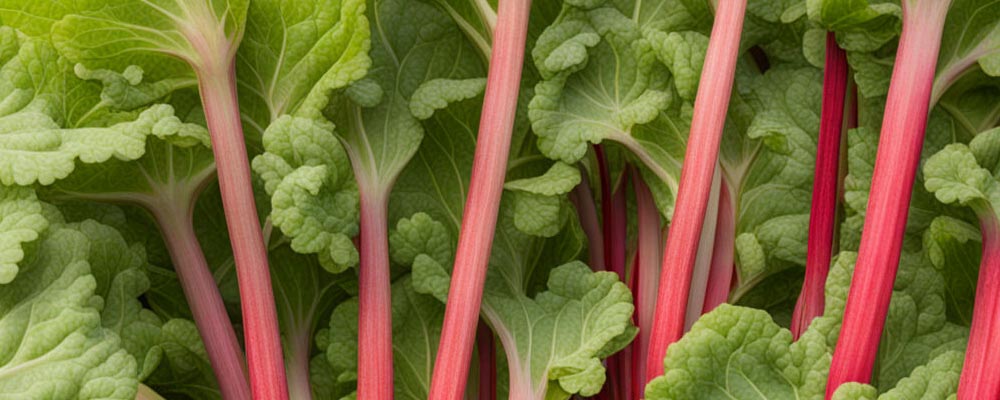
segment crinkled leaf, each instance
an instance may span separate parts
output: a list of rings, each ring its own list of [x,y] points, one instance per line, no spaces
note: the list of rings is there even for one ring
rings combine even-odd
[[[18,271],[18,264],[24,258],[25,252],[24,246],[28,243],[35,241],[44,230],[48,227],[49,223],[42,214],[41,205],[32,189],[0,186],[0,283],[9,283],[15,278]]]
[[[123,349],[119,336],[101,327],[101,316],[95,306],[97,284],[88,264],[89,242],[83,232],[67,228],[52,228],[42,238],[32,254],[28,254],[20,265],[21,271],[16,279],[0,293],[0,331],[5,338],[0,346],[0,393],[7,397],[66,399],[87,398],[134,399],[136,391],[136,361]]]
[[[418,213],[409,218],[404,218],[399,220],[389,236],[390,249],[393,261],[403,265],[413,265],[417,257],[421,255],[429,257],[435,262],[442,264],[451,263],[454,252],[453,245],[451,238],[444,224],[435,220],[426,213]]]
[[[358,233],[358,195],[355,183],[351,178],[346,154],[333,135],[333,125],[324,121],[284,115],[269,126],[263,137],[263,142],[266,153],[254,159],[253,168],[263,178],[265,189],[271,197],[271,220],[291,241],[292,248],[299,253],[318,253],[323,267],[332,272],[339,272],[358,263],[358,253],[350,239]]]
[[[947,399],[952,400],[957,390],[959,377],[962,367],[963,353],[951,351],[941,354],[925,365],[915,368],[909,376],[901,380],[895,387],[881,395],[877,395],[877,390],[871,386],[853,382],[845,384],[839,387],[832,397],[833,400],[941,400]]]

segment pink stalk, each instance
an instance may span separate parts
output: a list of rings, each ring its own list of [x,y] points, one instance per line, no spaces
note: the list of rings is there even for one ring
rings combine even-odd
[[[639,347],[633,353],[636,366],[633,370],[633,391],[640,396],[644,393],[644,388],[647,381],[644,367],[651,340],[651,331],[658,285],[657,278],[659,274],[660,260],[660,255],[662,247],[661,230],[661,218],[650,189],[637,174],[633,184],[635,192],[637,211],[637,269],[637,283],[635,299],[636,303],[639,332],[635,342]]]
[[[287,386],[275,305],[266,251],[255,205],[250,172],[237,99],[234,69],[231,63],[198,68],[199,87],[218,172],[225,216],[236,265],[241,301],[250,380],[253,397],[258,399],[279,400],[287,399]]]
[[[979,213],[982,238],[982,257],[977,285],[972,322],[965,359],[958,389],[958,399],[995,399],[1000,397],[1000,380],[995,376],[1000,368],[1000,316],[1000,223],[990,208]]]
[[[663,361],[668,346],[680,338],[683,332],[691,278],[714,176],[725,117],[733,83],[740,38],[746,4],[746,0],[719,0],[718,6],[696,99],[693,118],[673,216],[664,253],[650,346],[646,368],[647,380],[662,375],[664,370]]]
[[[361,197],[360,220],[359,317],[358,372],[358,399],[393,399],[393,372],[391,296],[391,285],[388,250],[387,205],[385,194],[380,191],[359,187]]]
[[[601,174],[601,188],[602,196],[609,193],[608,197],[602,197],[603,234],[605,253],[605,263],[608,270],[615,272],[623,282],[626,278],[626,247],[627,225],[627,210],[625,188],[625,174],[618,185],[614,185],[608,174],[605,157],[602,149],[599,145],[595,145],[598,157]],[[626,348],[610,357],[607,361],[607,374],[610,382],[606,387],[614,399],[628,399],[624,392],[629,389],[627,370],[631,368],[630,351]]]
[[[596,210],[596,206],[592,196],[592,191],[586,174],[582,175],[581,183],[572,190],[569,195],[570,201],[574,204],[581,227],[587,237],[588,241],[589,263],[592,269],[596,271],[602,271],[606,269],[605,263],[604,240]]]
[[[727,183],[723,182],[720,189],[718,214],[709,279],[704,301],[702,314],[712,311],[716,307],[727,302],[732,285],[735,266],[734,262],[735,240],[735,206]]]
[[[931,90],[944,23],[950,0],[903,0],[903,27],[889,90],[859,252],[846,304],[843,322],[831,365],[825,398],[830,399],[837,387],[846,382],[868,382],[871,376],[898,266],[914,178],[920,158],[930,101]]]
[[[497,396],[497,376],[495,339],[492,331],[486,323],[480,320],[477,330],[476,339],[476,345],[479,358],[479,377],[478,400],[496,400]]]
[[[506,0],[500,1],[484,102],[469,189],[465,205],[441,337],[429,394],[430,400],[458,400],[463,398],[492,243],[494,235],[517,105],[530,9],[530,0]]]
[[[149,207],[159,225],[183,290],[192,312],[193,318],[206,349],[210,363],[224,399],[250,399],[250,388],[247,381],[246,370],[241,349],[218,288],[208,266],[192,225],[192,214],[193,208],[186,204],[177,206],[162,203],[159,207]]]
[[[834,32],[828,32],[826,39],[826,50],[819,137],[816,153],[812,199],[808,237],[806,268],[804,282],[792,318],[791,329],[793,337],[797,340],[814,318],[822,315],[825,304],[825,285],[831,260],[837,213],[842,134],[848,70],[846,52],[838,47]]]

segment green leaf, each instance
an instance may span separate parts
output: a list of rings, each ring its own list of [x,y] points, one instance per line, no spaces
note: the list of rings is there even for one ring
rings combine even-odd
[[[451,238],[444,224],[435,220],[426,213],[418,213],[409,218],[404,218],[399,220],[394,230],[390,232],[389,237],[390,249],[393,262],[404,265],[411,265],[415,263],[416,258],[422,255],[429,257],[435,262],[442,264],[450,264],[453,260],[454,250]]]
[[[158,0],[154,1],[128,0],[118,2],[111,8],[102,0],[88,0],[74,3],[70,11],[59,7],[30,7],[26,10],[10,10],[6,12],[28,11],[57,21],[51,27],[53,41],[64,55],[75,62],[81,62],[91,68],[116,69],[130,65],[137,65],[151,75],[153,80],[190,76],[192,66],[196,71],[227,66],[231,61],[243,30],[249,1],[243,0]]]
[[[579,170],[567,164],[560,162],[556,162],[543,175],[532,178],[527,178],[509,181],[503,187],[514,192],[514,205],[515,209],[514,222],[516,227],[527,234],[545,237],[552,237],[559,233],[571,214],[571,206],[566,198],[567,194],[580,183],[581,179]]]
[[[0,186],[0,283],[10,283],[16,276],[19,269],[18,264],[23,260],[25,253],[24,247],[29,243],[35,241],[39,236],[48,227],[49,223],[42,214],[42,207],[33,190],[24,188]]]
[[[181,319],[171,319],[162,325],[158,342],[159,347],[163,350],[163,359],[157,368],[144,382],[166,398],[184,398],[212,400],[221,399],[221,395],[217,386],[204,346],[194,323],[189,320]]]
[[[569,163],[577,162],[585,155],[589,143],[599,143],[606,139],[620,142],[634,152],[646,153],[631,135],[632,126],[652,122],[670,103],[665,68],[658,63],[650,41],[643,37],[636,24],[614,9],[601,8],[590,12],[566,11],[559,21],[542,35],[533,53],[535,63],[547,78],[535,87],[536,94],[529,107],[529,115],[534,130],[539,137],[539,147],[546,156]],[[600,34],[600,41],[594,45],[596,34]],[[648,154],[639,158],[647,162]],[[659,165],[646,165],[653,169]]]
[[[343,283],[356,277],[352,274],[333,275],[324,270],[315,257],[298,254],[286,245],[269,250],[269,258],[273,266],[272,279],[285,358],[286,372],[292,382],[309,379],[312,355],[318,352],[325,352],[327,348],[313,348],[312,343],[318,329],[326,325],[326,319],[337,304],[345,300],[349,297],[342,287]],[[303,395],[301,385],[293,385],[290,389],[293,397]]]
[[[934,85],[935,96],[940,96],[952,86],[960,76],[977,67],[991,77],[1000,77],[1000,5],[994,1],[982,0],[955,0],[949,9],[941,42]]]
[[[358,254],[351,240],[358,232],[358,196],[356,186],[349,172],[347,155],[332,134],[333,125],[328,122],[298,117],[283,116],[269,126],[263,137],[263,142],[266,153],[254,159],[253,168],[263,179],[265,189],[271,197],[271,220],[291,241],[292,248],[299,253],[317,253],[323,266],[331,272],[339,272],[358,263]]]
[[[26,255],[17,278],[0,294],[0,336],[4,337],[0,350],[0,394],[7,397],[66,399],[87,398],[134,399],[137,385],[136,361],[123,348],[118,336],[102,327],[101,315],[95,306],[97,282],[91,273],[88,261],[89,243],[84,233],[74,229],[55,227],[48,231],[31,253]]]
[[[181,89],[195,86],[198,82],[190,77],[168,78],[159,81],[149,82],[143,80],[144,72],[141,67],[131,65],[127,67],[120,73],[114,71],[102,69],[92,70],[87,68],[82,64],[77,64],[74,68],[74,72],[80,79],[101,81],[103,88],[100,95],[102,104],[116,110],[133,110],[153,103],[173,92]]]
[[[161,321],[152,311],[143,307],[138,298],[150,289],[150,283],[145,273],[146,267],[145,253],[141,245],[129,245],[118,231],[110,227],[91,220],[87,220],[79,223],[70,225],[85,235],[90,241],[88,258],[92,272],[97,284],[96,293],[102,300],[97,308],[101,313],[102,325],[122,338],[122,345],[135,359],[138,364],[138,378],[143,381],[158,365],[162,356],[162,350],[158,345],[160,335]]]
[[[967,145],[961,144],[951,144],[927,160],[924,167],[925,181],[925,187],[936,196],[938,200],[944,203],[959,203],[963,205],[985,207],[990,207],[991,193],[1000,191],[1000,187],[989,171],[979,166],[975,157]]]
[[[484,93],[486,85],[486,78],[472,78],[463,80],[433,79],[423,83],[413,94],[410,100],[410,112],[417,118],[422,120],[430,117],[437,110],[445,108],[451,103],[478,97]]]
[[[369,22],[365,16],[366,2],[362,0],[286,1],[265,0],[250,2],[247,17],[248,22],[237,57],[237,76],[241,98],[241,110],[245,120],[255,121],[253,125],[263,129],[285,114],[312,119],[321,119],[321,112],[326,106],[332,93],[363,77],[371,65],[369,56],[370,40]]]
[[[708,37],[698,32],[672,32],[668,33],[656,31],[650,34],[650,42],[658,57],[671,71],[678,94],[685,100],[693,103],[701,75],[704,59],[708,46]]]
[[[933,220],[923,237],[924,246],[932,264],[945,279],[947,287],[945,294],[948,320],[967,327],[971,324],[976,284],[981,259],[982,237],[978,228],[965,221],[947,216],[941,216]]]
[[[809,18],[827,30],[837,31],[838,37],[838,42],[845,50],[854,51],[871,51],[881,46],[898,35],[901,29],[901,7],[897,4],[890,2],[878,2],[871,5],[868,0],[806,0]]]
[[[881,395],[877,396],[877,400],[936,400],[953,399],[957,390],[959,377],[962,367],[963,353],[952,351],[940,354],[928,363],[913,370],[912,374],[901,380],[895,387]],[[876,400],[876,391],[874,387],[857,383],[848,383],[839,387],[833,396],[833,400],[860,400],[867,399]]]
[[[770,315],[760,310],[725,305],[702,317],[680,341],[671,346],[664,361],[665,375],[655,379],[647,386],[646,399],[759,398],[822,398],[825,390],[827,372],[839,331],[857,254],[843,251],[833,261],[826,285],[826,304],[823,316],[815,318],[797,342],[792,342],[790,332],[773,322]],[[935,365],[937,356],[964,349],[968,329],[948,322],[945,313],[945,286],[943,278],[922,253],[903,253],[879,352],[879,362],[876,373],[877,390],[848,388],[860,398],[889,390],[898,384],[902,387],[909,384],[905,377],[920,370],[921,365]]]
[[[361,190],[373,196],[384,196],[420,146],[424,135],[423,129],[411,111],[411,99],[424,83],[436,79],[462,80],[482,76],[482,67],[478,59],[468,56],[474,53],[453,21],[435,7],[419,2],[384,1],[376,4],[368,10],[368,19],[380,22],[372,30],[372,63],[378,68],[373,68],[363,82],[366,94],[372,92],[371,86],[377,86],[382,98],[375,105],[372,96],[361,98],[349,91],[335,99],[327,110],[328,117],[338,126],[336,133],[346,148]],[[423,92],[416,100],[418,104],[424,104],[431,93]],[[425,90],[436,91],[433,87],[424,86]]]
[[[491,53],[493,36],[497,17],[496,12],[490,2],[485,0],[423,0],[435,4],[450,16],[462,30],[468,40],[473,43],[484,59],[488,59]]]

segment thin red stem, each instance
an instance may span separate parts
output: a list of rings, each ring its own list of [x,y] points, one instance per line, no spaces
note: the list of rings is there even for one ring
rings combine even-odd
[[[887,100],[858,257],[846,304],[843,322],[831,365],[825,398],[830,399],[837,387],[846,382],[868,382],[871,376],[898,266],[913,184],[923,143],[936,62],[949,1],[943,0],[903,1],[903,28],[898,48]]]
[[[803,285],[792,316],[791,331],[796,341],[815,317],[822,316],[825,304],[824,290],[831,260],[837,214],[842,134],[848,73],[848,66],[845,51],[838,47],[834,32],[827,32],[826,50],[820,125],[816,154],[811,208],[809,224],[806,267]]]
[[[186,205],[180,206],[163,205],[151,209],[159,225],[180,283],[192,312],[193,318],[206,349],[210,363],[224,399],[250,399],[251,394],[241,347],[226,310],[221,294],[211,273],[192,225],[192,209]]]
[[[250,172],[237,99],[235,74],[232,64],[199,70],[199,87],[218,172],[225,216],[235,261],[239,286],[250,380],[253,397],[258,399],[279,400],[287,399],[287,387],[276,311],[266,251],[255,205]]]
[[[627,208],[625,190],[625,181],[624,177],[613,190],[610,198],[607,202],[610,206],[608,212],[604,217],[604,229],[605,255],[607,262],[609,270],[618,274],[620,280],[625,281],[626,263]]]
[[[505,0],[500,2],[484,102],[469,189],[465,205],[441,337],[429,394],[430,400],[460,400],[464,394],[488,264],[494,235],[517,105],[530,10],[530,0]]]
[[[683,332],[692,271],[694,265],[715,171],[724,122],[733,83],[746,2],[745,0],[720,0],[715,18],[694,108],[694,113],[675,208],[664,253],[649,353],[646,366],[647,380],[662,375],[664,370],[663,361],[668,346],[680,338]]]
[[[980,226],[983,240],[982,245],[982,254],[971,326],[966,354],[958,389],[958,399],[993,399],[1000,398],[1000,380],[995,376],[1000,368],[1000,319],[1000,266],[1000,222],[990,209],[980,214]]]
[[[709,277],[703,307],[703,314],[711,311],[716,307],[727,302],[732,285],[735,266],[734,262],[735,240],[735,209],[728,185],[724,181],[720,188],[718,215]]]
[[[657,293],[661,251],[662,247],[661,228],[661,218],[650,190],[641,178],[637,176],[632,182],[635,192],[637,212],[637,269],[637,293],[635,297],[639,332],[635,342],[638,347],[633,353],[633,357],[636,361],[632,383],[634,392],[639,396],[643,395],[645,385],[647,381],[644,368],[651,338],[650,334],[651,330]]]
[[[358,188],[361,196],[360,219],[359,315],[358,372],[358,399],[391,399],[393,395],[393,368],[391,299],[386,196],[379,191]]]
[[[611,271],[617,274],[620,280],[625,281],[626,275],[627,207],[625,190],[627,173],[616,186],[607,174],[606,160],[600,145],[596,146],[601,171],[602,183],[602,194],[611,193],[608,197],[602,198],[603,232],[606,267]],[[611,356],[607,361],[607,372],[609,383],[606,387],[614,399],[628,399],[627,393],[630,388],[627,379],[631,365],[629,349],[624,349],[618,353]]]
[[[476,339],[476,343],[479,360],[479,377],[478,400],[496,400],[497,396],[497,384],[496,349],[494,336],[492,331],[486,323],[480,320],[477,330]]]

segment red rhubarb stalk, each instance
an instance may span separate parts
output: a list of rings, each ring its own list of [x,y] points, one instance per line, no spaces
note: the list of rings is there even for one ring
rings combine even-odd
[[[530,9],[530,0],[505,0],[499,2],[497,22],[479,131],[474,158],[468,195],[465,205],[443,326],[429,394],[430,400],[461,400],[464,394],[488,264],[498,214],[518,99]]]
[[[154,215],[160,227],[178,278],[191,309],[194,321],[204,345],[223,399],[250,399],[250,388],[247,381],[246,368],[241,349],[218,288],[210,271],[192,224],[192,205],[180,205],[163,204],[147,207]]]
[[[662,375],[664,370],[663,360],[668,346],[680,338],[683,332],[692,272],[697,254],[717,160],[724,122],[733,83],[746,2],[745,0],[719,0],[718,6],[695,103],[692,123],[674,212],[664,253],[650,346],[646,368],[647,379]]]
[[[641,396],[647,381],[644,366],[651,339],[650,335],[657,293],[661,251],[662,247],[661,234],[661,217],[649,188],[639,176],[635,175],[633,182],[635,193],[637,212],[637,248],[635,272],[637,276],[635,289],[636,313],[639,331],[634,343],[638,346],[633,353],[634,364],[632,380],[633,392]]]
[[[597,159],[601,188],[601,204],[603,233],[604,263],[607,269],[617,273],[620,279],[624,279],[626,248],[625,244],[626,226],[626,210],[624,186],[624,180],[617,185],[613,181],[610,174],[606,155],[601,145],[594,145],[595,154]]]
[[[606,175],[607,170],[605,166],[602,170],[602,194],[610,192],[610,196],[602,198],[602,206],[605,255],[605,264],[609,271],[616,273],[620,280],[624,281],[626,277],[625,265],[626,261],[627,212],[625,190],[625,174],[616,186]],[[608,366],[607,371],[609,383],[602,392],[602,396],[609,394],[612,399],[627,399],[624,392],[628,387],[627,373],[625,369],[631,366],[628,349],[623,349],[622,351],[611,356],[607,361]],[[601,152],[599,159],[604,158]],[[600,151],[599,145],[594,147]]]
[[[1000,326],[1000,286],[1000,223],[991,209],[987,208],[980,212],[980,226],[983,240],[982,245],[982,256],[977,284],[972,323],[962,372],[959,383],[958,392],[958,399],[993,399],[1000,396],[1000,380],[995,378],[1000,365]]]
[[[358,374],[358,399],[391,399],[393,395],[391,292],[390,272],[388,255],[387,196],[379,190],[372,190],[368,188],[358,188],[361,195],[360,220],[359,313]]]
[[[735,240],[735,208],[728,184],[723,182],[720,188],[718,214],[716,225],[714,243],[707,289],[705,294],[702,314],[712,311],[716,307],[728,301],[730,290],[732,286],[735,266],[734,262]]]
[[[842,132],[848,73],[846,52],[837,46],[834,32],[827,32],[826,49],[819,135],[816,153],[812,198],[809,225],[805,279],[792,317],[791,330],[793,337],[797,340],[814,318],[822,315],[825,304],[824,289],[829,269],[833,246],[837,211]]]
[[[225,217],[235,260],[241,301],[248,366],[253,398],[279,400],[287,399],[287,386],[275,305],[266,251],[254,199],[249,165],[238,107],[235,76],[232,62],[197,68],[200,92],[217,167]]]
[[[825,398],[830,399],[837,387],[846,382],[868,382],[871,376],[898,266],[913,183],[920,158],[930,102],[931,90],[944,23],[950,0],[905,0],[903,4],[903,26],[888,94],[858,257],[846,304],[843,322],[831,365]]]

